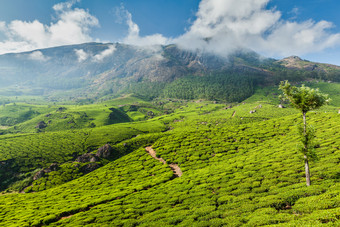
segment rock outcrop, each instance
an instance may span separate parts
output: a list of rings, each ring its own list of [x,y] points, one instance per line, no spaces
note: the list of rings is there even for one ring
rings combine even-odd
[[[112,147],[109,144],[105,144],[105,145],[99,148],[96,154],[90,153],[86,153],[76,158],[76,162],[86,163],[89,162],[97,162],[101,159],[99,158],[108,158],[112,155],[113,151]]]
[[[99,159],[95,154],[89,153],[87,153],[82,155],[78,157],[77,157],[76,161],[79,162],[83,163],[90,162],[95,162],[99,161]]]
[[[109,144],[105,144],[105,145],[99,148],[96,154],[97,157],[102,158],[109,158],[112,154],[113,149],[112,148]]]
[[[50,166],[37,172],[33,177],[33,180],[38,180],[40,178],[45,176],[45,174],[53,171],[57,171],[59,169],[59,165],[56,163],[52,163]]]

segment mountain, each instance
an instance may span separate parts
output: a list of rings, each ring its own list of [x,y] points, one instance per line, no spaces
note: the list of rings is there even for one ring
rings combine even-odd
[[[276,62],[278,63],[289,69],[295,69],[300,70],[313,71],[325,73],[329,73],[331,72],[340,70],[340,66],[338,66],[330,64],[326,64],[311,62],[307,60],[304,60],[297,56],[291,56],[289,57],[288,57],[278,61]]]
[[[261,56],[254,52],[247,50],[240,50],[226,57],[198,51],[192,52],[180,49],[176,45],[144,47],[139,47],[117,43],[84,43],[86,44],[63,46],[20,53],[5,54],[0,56],[0,95],[43,95],[55,98],[69,98],[76,97],[99,98],[106,96],[112,96],[126,92],[133,92],[145,96],[144,91],[154,87],[158,88],[147,98],[152,98],[160,96],[170,96],[174,93],[179,94],[170,87],[181,87],[181,92],[187,93],[188,85],[182,88],[183,84],[195,84],[207,94],[201,96],[184,94],[176,98],[192,97],[196,98],[223,99],[231,101],[241,101],[230,97],[237,95],[238,91],[228,94],[219,95],[211,94],[211,90],[231,90],[239,88],[237,78],[241,75],[241,84],[246,84],[247,93],[238,96],[246,97],[252,94],[253,87],[257,85],[266,85],[276,83],[282,78],[282,72],[294,74],[298,71],[302,72],[305,78],[319,78],[321,73],[322,79],[337,80],[340,71],[340,67],[317,63],[309,62],[293,58],[287,58],[279,61]],[[216,89],[216,85],[227,84],[232,87],[223,86]],[[178,81],[174,86],[170,84],[185,77],[185,81]],[[214,84],[209,87],[205,87],[207,83]],[[207,80],[202,78],[211,76]],[[333,76],[328,78],[329,73]]]

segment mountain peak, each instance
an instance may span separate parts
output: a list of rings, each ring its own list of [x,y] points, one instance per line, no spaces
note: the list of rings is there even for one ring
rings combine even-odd
[[[325,73],[340,69],[340,67],[338,66],[327,64],[320,63],[316,62],[312,62],[307,60],[304,60],[297,56],[290,56],[276,62],[278,63],[285,67],[289,69],[293,69],[309,71],[313,71]]]
[[[282,59],[285,60],[289,60],[302,61],[302,59],[298,56],[296,56],[292,55],[294,56],[289,56],[289,57]]]

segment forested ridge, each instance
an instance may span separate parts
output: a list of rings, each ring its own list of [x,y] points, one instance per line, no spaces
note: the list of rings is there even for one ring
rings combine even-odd
[[[195,99],[199,98],[223,100],[228,102],[239,101],[251,96],[256,86],[269,86],[278,85],[280,81],[287,79],[293,82],[314,80],[340,82],[340,67],[328,64],[312,62],[295,57],[284,58],[280,60],[264,57],[250,50],[242,49],[236,51],[227,56],[216,55],[208,52],[186,51],[175,45],[157,46],[150,48],[140,48],[119,43],[84,43],[86,44],[64,46],[38,50],[46,57],[46,61],[42,64],[29,58],[34,51],[22,53],[0,55],[0,95],[7,96],[42,96],[52,101],[64,101],[93,102],[103,99],[110,99],[118,97],[124,94],[134,93],[148,99],[158,98],[184,98]],[[75,50],[84,50],[94,55],[113,47],[115,48],[114,54],[108,56],[98,63],[89,58],[79,63]]]

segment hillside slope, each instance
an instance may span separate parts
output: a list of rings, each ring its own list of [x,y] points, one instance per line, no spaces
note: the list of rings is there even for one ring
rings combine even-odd
[[[340,144],[337,132],[340,122],[340,115],[333,113],[311,113],[308,117],[317,130],[320,146],[317,150],[320,160],[311,164],[312,187],[305,187],[303,163],[301,156],[294,147],[298,139],[295,123],[300,121],[300,115],[294,115],[266,120],[273,112],[268,112],[267,108],[274,110],[271,106],[258,107],[254,114],[249,114],[249,108],[253,109],[257,106],[248,104],[226,110],[220,110],[215,113],[204,112],[200,115],[194,114],[186,120],[171,124],[175,128],[164,134],[152,145],[158,156],[163,158],[168,163],[163,164],[149,155],[145,150],[146,145],[78,179],[54,188],[36,193],[0,195],[0,224],[7,226],[40,226],[45,224],[67,226],[101,225],[124,226],[156,226],[165,225],[190,226],[198,224],[202,226],[255,226],[276,224],[301,226],[326,224],[336,227],[339,223],[340,211],[339,150]],[[176,178],[167,164],[177,163],[183,173],[180,178]],[[248,121],[247,117],[255,119],[253,123],[240,124],[237,122]],[[288,110],[276,109],[277,115]],[[230,118],[225,119],[227,113]]]

